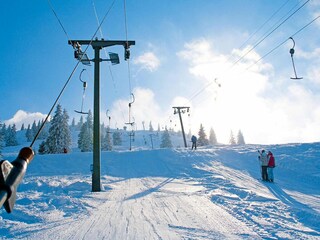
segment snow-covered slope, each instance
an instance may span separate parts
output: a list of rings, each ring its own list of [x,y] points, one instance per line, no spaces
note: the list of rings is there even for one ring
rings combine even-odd
[[[264,146],[249,145],[232,147],[223,145],[207,148],[200,148],[196,151],[178,148],[174,149],[153,149],[141,146],[132,151],[124,151],[102,152],[101,161],[101,181],[104,191],[91,193],[91,178],[90,165],[92,161],[92,153],[82,153],[75,151],[69,154],[35,156],[19,189],[18,199],[13,213],[7,214],[4,210],[0,210],[0,239],[320,239],[320,143],[311,144],[295,144]],[[273,151],[276,158],[275,183],[267,183],[260,181],[260,170],[257,158],[257,150],[263,148]],[[3,151],[6,159],[13,160],[15,150],[11,148]]]

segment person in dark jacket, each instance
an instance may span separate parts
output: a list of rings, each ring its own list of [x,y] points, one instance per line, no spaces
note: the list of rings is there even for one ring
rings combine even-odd
[[[195,149],[196,151],[197,147],[196,145],[197,139],[197,137],[193,135],[191,138],[192,146],[192,150]]]
[[[270,182],[274,182],[274,177],[273,170],[275,166],[275,159],[271,151],[269,151],[267,156],[268,158],[268,170],[267,168],[268,174],[268,178]]]

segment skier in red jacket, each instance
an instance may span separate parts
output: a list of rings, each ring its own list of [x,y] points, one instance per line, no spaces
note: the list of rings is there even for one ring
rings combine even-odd
[[[275,159],[271,151],[269,151],[267,156],[268,158],[268,170],[267,168],[268,174],[268,179],[270,182],[274,182],[274,179],[273,170],[275,166]]]

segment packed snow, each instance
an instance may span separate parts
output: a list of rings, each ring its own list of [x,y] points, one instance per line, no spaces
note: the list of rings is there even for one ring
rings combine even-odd
[[[92,162],[92,153],[82,153],[74,147],[72,153],[64,154],[36,155],[18,189],[17,201],[13,212],[9,214],[2,208],[0,212],[0,239],[222,239],[320,239],[320,143],[289,144],[279,145],[219,145],[207,147],[200,147],[196,151],[179,147],[172,149],[159,149],[159,139],[154,139],[154,149],[144,141],[139,141],[144,133],[142,131],[136,138],[132,151],[126,150],[128,142],[123,142],[124,148],[101,153],[101,183],[103,190],[99,192],[92,192],[90,166]],[[275,184],[261,181],[257,150],[264,148],[273,152],[276,159]],[[2,152],[4,159],[11,161],[15,159],[19,150],[23,146],[3,148]]]

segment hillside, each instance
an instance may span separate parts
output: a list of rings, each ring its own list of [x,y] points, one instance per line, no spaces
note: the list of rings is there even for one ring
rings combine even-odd
[[[320,239],[320,233],[320,170],[320,143],[296,144],[261,146],[252,145],[236,146],[221,145],[207,148],[200,148],[196,151],[181,148],[169,149],[153,149],[137,145],[133,151],[123,150],[102,153],[101,159],[103,192],[91,193],[91,180],[90,165],[92,161],[92,153],[81,153],[75,150],[71,154],[37,155],[32,163],[19,189],[18,199],[13,213],[7,214],[4,210],[0,210],[0,231],[1,239]],[[263,148],[271,150],[276,158],[275,183],[265,183],[260,180],[260,170],[257,159],[257,150]],[[6,159],[13,160],[19,148],[5,148],[3,152]]]

